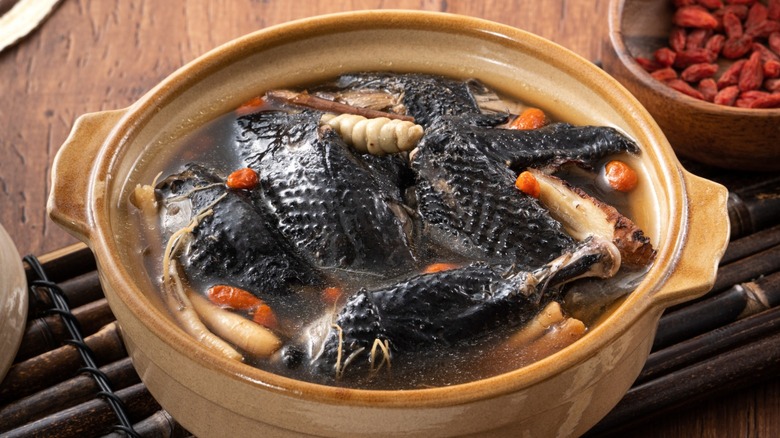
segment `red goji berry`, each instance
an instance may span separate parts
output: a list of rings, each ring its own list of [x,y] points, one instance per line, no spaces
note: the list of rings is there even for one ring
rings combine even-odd
[[[274,329],[278,328],[279,324],[276,316],[274,312],[270,306],[264,303],[263,303],[254,311],[253,321],[258,324],[262,325],[269,329]]]
[[[694,64],[684,69],[680,76],[684,80],[688,82],[697,82],[705,78],[712,77],[718,70],[718,64],[700,63],[698,64]]]
[[[694,88],[686,82],[680,79],[673,79],[666,82],[669,87],[689,96],[702,100],[704,100],[704,97],[701,92]]]
[[[757,99],[762,98],[769,95],[769,93],[761,91],[755,90],[751,90],[747,91],[741,92],[739,96],[735,102],[735,106],[743,108],[749,108],[752,103]]]
[[[740,20],[744,20],[747,16],[749,8],[744,5],[725,5],[724,7],[718,10],[713,13],[716,17],[724,17],[726,13],[730,12],[736,15]]]
[[[508,126],[509,129],[528,130],[537,129],[546,125],[549,121],[545,113],[539,108],[530,107],[526,109],[511,122]]]
[[[722,0],[697,0],[698,4],[704,7],[709,9],[714,10],[721,8],[724,6]]]
[[[764,81],[763,88],[770,92],[780,92],[780,79],[776,79],[772,78],[774,79],[767,79]]]
[[[695,0],[674,0],[674,5],[679,8],[679,7],[690,6],[694,5],[698,2]]]
[[[208,289],[207,296],[211,302],[219,306],[237,310],[252,310],[262,304],[262,300],[249,292],[240,288],[226,285],[215,285]]]
[[[752,51],[761,53],[761,61],[766,62],[770,60],[780,61],[780,56],[777,55],[764,45],[760,43],[754,43],[752,46]]]
[[[753,38],[749,36],[745,35],[738,38],[728,38],[725,42],[721,54],[724,57],[730,59],[736,59],[740,58],[749,52],[752,48]]]
[[[685,6],[676,10],[673,16],[673,23],[678,26],[695,28],[700,29],[715,29],[718,25],[718,20],[704,8],[700,6],[695,5],[693,6]]]
[[[687,39],[687,32],[684,28],[675,26],[672,30],[669,37],[669,47],[676,52],[682,52],[685,48],[686,43]]]
[[[711,63],[715,61],[717,57],[706,49],[702,48],[686,50],[677,54],[674,65],[677,68],[683,69],[693,64],[704,63]]]
[[[661,69],[657,70],[651,73],[651,76],[657,80],[661,81],[665,81],[678,78],[677,71],[670,67]]]
[[[761,87],[764,79],[760,58],[760,53],[756,52],[753,52],[750,57],[744,65],[740,73],[738,84],[739,88],[743,91],[756,90]]]
[[[622,192],[629,192],[637,186],[638,182],[638,175],[634,169],[623,161],[616,160],[612,160],[605,165],[604,172],[604,176],[609,186],[615,190]]]
[[[237,189],[250,190],[257,186],[259,179],[258,175],[252,168],[243,168],[233,172],[228,176],[226,184],[230,189]]]
[[[705,49],[716,56],[719,55],[722,49],[725,42],[726,37],[721,34],[716,34],[711,36],[708,40],[705,45]]]
[[[635,60],[642,68],[651,73],[663,67],[654,60],[651,60],[647,58],[641,57],[635,57]]]
[[[749,108],[780,108],[780,93],[773,93],[766,96],[757,98],[750,104]]]
[[[664,67],[669,67],[673,65],[677,54],[669,48],[665,47],[659,49],[654,52],[654,58],[658,64]]]
[[[773,51],[776,55],[780,56],[780,32],[774,32],[768,36],[768,43],[769,49]]]
[[[739,78],[740,72],[747,60],[742,59],[736,61],[723,72],[717,81],[718,88],[721,89],[733,85],[737,85]]]
[[[339,300],[343,294],[343,291],[341,287],[331,286],[333,287],[328,287],[323,290],[321,294],[322,301],[329,305],[335,305]]]
[[[741,19],[736,16],[733,12],[727,12],[723,17],[723,27],[726,34],[729,38],[740,38],[743,34],[743,28],[742,24]]]
[[[707,40],[712,33],[712,30],[706,29],[696,29],[689,33],[686,40],[686,49],[694,49],[704,47],[704,45]]]
[[[768,17],[768,11],[766,6],[761,3],[754,3],[749,9],[747,17],[745,20],[744,27],[748,33],[750,29],[754,28],[766,21]]]
[[[780,32],[780,22],[770,20],[766,20],[746,30],[745,34],[757,38],[765,38],[769,37],[772,33],[776,32]]]
[[[750,6],[757,2],[757,0],[726,0],[726,3],[734,5],[743,5]]]
[[[713,102],[715,97],[718,93],[718,89],[715,81],[711,78],[705,78],[699,82],[698,89],[701,93],[706,101]]]
[[[538,181],[533,174],[527,171],[523,171],[525,172],[520,173],[516,179],[515,185],[519,190],[527,195],[537,198],[539,197],[541,191],[541,187]]]
[[[740,92],[736,85],[732,85],[724,88],[719,91],[716,95],[713,101],[716,104],[729,106],[733,106]]]
[[[772,20],[780,20],[780,0],[768,0],[767,7],[768,12],[767,13],[768,18]]]
[[[763,63],[762,67],[763,73],[764,78],[776,78],[780,77],[780,61],[776,60],[768,60]]]

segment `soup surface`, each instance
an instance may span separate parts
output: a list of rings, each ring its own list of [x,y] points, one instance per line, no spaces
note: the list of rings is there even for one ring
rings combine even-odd
[[[581,338],[611,304],[633,289],[655,257],[650,242],[631,220],[630,197],[639,179],[632,167],[640,148],[613,127],[577,126],[549,119],[542,110],[499,96],[478,82],[415,74],[356,73],[302,90],[273,90],[202,127],[183,140],[179,157],[161,167],[159,179],[137,188],[130,197],[135,219],[146,232],[146,264],[174,318],[193,336],[226,355],[276,373],[313,382],[350,387],[396,389],[453,385],[512,370],[547,356]]]

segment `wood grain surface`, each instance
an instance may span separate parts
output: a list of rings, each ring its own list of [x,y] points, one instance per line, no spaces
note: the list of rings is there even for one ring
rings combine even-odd
[[[396,8],[441,11],[476,16],[522,28],[558,43],[591,60],[600,59],[606,32],[608,0],[556,0],[478,1],[413,0],[313,1],[252,0],[170,1],[63,0],[50,17],[32,34],[0,54],[0,221],[14,240],[21,254],[43,254],[76,241],[47,218],[45,208],[52,160],[79,115],[90,112],[126,107],[179,67],[225,42],[255,30],[292,20],[325,13],[374,8]],[[780,378],[770,383],[697,404],[692,408],[665,415],[632,431],[628,436],[655,437],[772,437],[780,434]]]

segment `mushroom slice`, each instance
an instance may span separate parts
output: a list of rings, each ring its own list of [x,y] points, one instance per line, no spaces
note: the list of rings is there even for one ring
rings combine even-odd
[[[528,169],[540,184],[539,200],[549,211],[552,217],[561,223],[568,234],[578,240],[582,240],[592,235],[598,236],[613,242],[620,252],[622,264],[630,268],[640,268],[648,265],[654,260],[655,252],[648,237],[628,218],[620,213],[613,207],[591,196],[579,188],[572,186],[563,180],[534,169]]]

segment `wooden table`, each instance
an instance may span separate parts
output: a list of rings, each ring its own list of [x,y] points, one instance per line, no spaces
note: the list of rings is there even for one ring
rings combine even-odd
[[[409,0],[315,1],[247,0],[173,1],[64,0],[37,31],[0,54],[0,152],[0,221],[13,238],[21,254],[43,254],[73,243],[73,239],[47,218],[45,209],[51,163],[78,116],[85,113],[127,107],[174,70],[220,44],[258,29],[295,19],[326,13],[369,8],[397,8],[430,10],[472,15],[522,28],[556,42],[591,60],[600,59],[606,32],[607,0],[521,0],[511,1]],[[780,431],[780,378],[768,383],[695,405],[636,429],[630,436],[690,437],[694,436],[763,437],[777,436]]]

